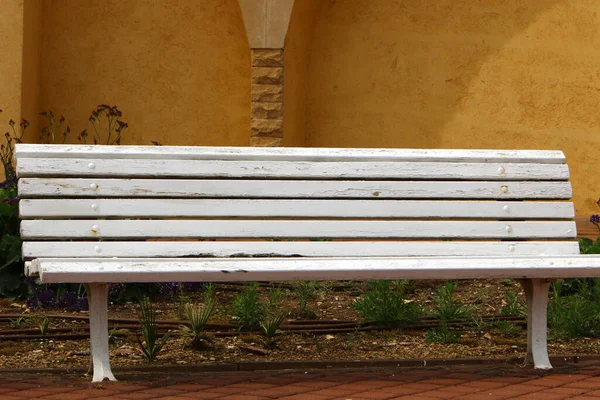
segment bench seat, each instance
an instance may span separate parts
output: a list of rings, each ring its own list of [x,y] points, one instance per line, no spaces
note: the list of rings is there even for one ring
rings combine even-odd
[[[107,313],[108,286],[111,282],[333,280],[518,278],[526,294],[528,309],[528,357],[537,368],[551,369],[547,351],[546,312],[550,280],[561,278],[600,276],[600,257],[579,255],[568,166],[561,151],[503,150],[340,149],[213,147],[44,145],[16,144],[16,154],[23,249],[27,276],[38,276],[43,283],[69,282],[86,284],[89,303],[93,381],[114,380],[109,361]]]
[[[59,258],[35,259],[28,267],[28,274],[38,274],[44,283],[70,282],[77,283],[150,282],[166,281],[181,282],[209,281],[214,282],[250,281],[349,280],[451,279],[475,279],[483,277],[501,279],[529,279],[534,278],[555,279],[575,277],[600,277],[600,257],[583,255],[579,256],[542,256],[503,257],[487,256],[382,257],[276,258],[231,258],[219,259],[145,258],[125,258],[113,259],[93,258],[69,259]]]

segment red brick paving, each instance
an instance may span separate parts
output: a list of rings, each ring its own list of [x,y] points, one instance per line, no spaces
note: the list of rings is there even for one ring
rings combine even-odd
[[[214,399],[223,400],[268,400],[272,399],[329,400],[465,399],[487,399],[500,400],[509,399],[578,400],[600,400],[600,364],[580,366],[573,364],[557,368],[551,372],[541,372],[509,365],[436,367],[432,368],[318,370],[306,371],[164,372],[155,370],[147,373],[119,373],[120,382],[89,383],[89,376],[70,375],[18,374],[5,373],[0,376],[0,400],[44,399],[49,400],[111,399],[166,400]]]

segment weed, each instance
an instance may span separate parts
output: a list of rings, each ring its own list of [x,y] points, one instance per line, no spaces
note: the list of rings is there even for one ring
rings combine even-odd
[[[159,341],[158,336],[158,331],[156,323],[156,310],[154,306],[147,297],[143,297],[139,302],[139,316],[144,342],[138,336],[138,343],[144,355],[148,361],[153,361],[157,356],[170,337],[171,333],[167,332]]]
[[[408,300],[405,293],[406,281],[369,281],[370,290],[364,293],[362,297],[356,300],[353,305],[356,310],[361,314],[364,319],[374,321],[377,325],[390,326],[414,322],[422,313],[422,308]]]
[[[233,315],[240,321],[240,329],[255,329],[259,327],[261,319],[264,317],[266,312],[264,304],[260,300],[258,290],[259,287],[257,283],[250,284],[252,285],[247,285],[233,300]]]
[[[506,304],[502,306],[501,311],[501,315],[526,315],[527,311],[526,310],[526,306],[524,302],[518,298],[518,296],[515,292],[509,291],[505,291],[505,295],[507,299]]]

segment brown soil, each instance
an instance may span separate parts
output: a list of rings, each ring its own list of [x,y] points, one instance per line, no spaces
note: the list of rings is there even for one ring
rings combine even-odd
[[[499,314],[506,298],[504,292],[508,290],[522,293],[518,284],[513,281],[482,280],[478,281],[460,281],[456,295],[457,301],[475,307],[472,318],[465,324],[452,327],[462,335],[456,344],[426,343],[426,329],[397,329],[362,331],[354,330],[342,333],[285,333],[278,337],[275,349],[267,349],[264,336],[257,332],[240,332],[230,329],[209,329],[206,337],[212,341],[203,351],[191,348],[191,340],[176,333],[176,324],[168,325],[174,333],[153,364],[187,364],[252,361],[380,360],[398,359],[501,358],[522,356],[526,348],[526,333],[521,323],[514,337],[508,337],[496,326],[479,317]],[[89,360],[89,342],[85,338],[70,340],[46,338],[38,339],[0,340],[0,369],[62,367],[66,368],[87,367]],[[298,315],[298,300],[290,290],[280,301],[280,309],[291,310],[298,320],[311,316],[322,321],[360,321],[360,316],[351,305],[366,287],[363,283],[336,284],[335,289],[322,291],[308,304],[308,313]],[[121,336],[116,336],[111,345],[112,366],[147,365],[136,339],[141,330],[129,327]],[[22,303],[0,300],[0,331],[23,329],[38,329],[30,317],[18,324],[16,317],[2,318],[7,315],[21,315],[28,317],[35,314]],[[579,338],[581,339],[549,343],[550,355],[583,355],[598,354],[600,339]],[[229,306],[240,285],[219,285],[217,292],[218,308],[210,322],[231,323]],[[435,291],[440,282],[416,282],[410,299],[422,305],[429,314],[433,314]],[[158,320],[181,320],[181,304],[176,301],[157,301]],[[87,322],[74,319],[51,318],[50,329],[76,327],[84,338]],[[136,304],[109,306],[109,318],[137,318]],[[87,313],[69,313],[62,310],[46,310],[37,314],[60,314],[84,317]]]

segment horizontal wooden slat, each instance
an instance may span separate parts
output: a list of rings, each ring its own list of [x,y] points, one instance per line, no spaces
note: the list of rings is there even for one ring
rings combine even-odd
[[[266,242],[262,241],[244,242],[240,241],[228,242],[207,241],[203,242],[176,241],[126,242],[23,242],[23,255],[26,259],[56,257],[204,257],[208,256],[217,257],[270,255],[316,257],[344,257],[409,256],[450,256],[471,255],[475,256],[542,255],[560,255],[579,254],[578,242],[573,241],[563,241],[521,242],[517,241],[483,242],[450,241],[422,242],[408,241],[404,242],[392,241],[312,242],[290,241]]]
[[[194,160],[136,159],[77,159],[18,158],[17,171],[20,177],[146,177],[232,178],[337,179],[363,179],[367,180],[386,179],[429,179],[478,180],[566,180],[570,177],[567,164],[483,163],[411,162],[322,162],[286,161],[245,161]]]
[[[283,217],[380,218],[464,218],[537,219],[541,218],[556,219],[571,219],[575,216],[572,203],[563,202],[447,201],[342,200],[233,200],[229,199],[215,200],[192,200],[118,199],[48,199],[34,200],[22,199],[20,203],[20,214],[22,218],[117,217],[266,217],[274,218]]]
[[[303,181],[269,180],[180,180],[158,179],[103,179],[49,178],[21,178],[19,182],[19,194],[20,198],[45,197],[174,197],[205,198],[209,197],[262,198],[345,198],[408,199],[413,198],[448,199],[570,199],[572,195],[571,182],[531,182],[485,181],[479,182],[445,181],[432,182],[424,181]]]
[[[519,163],[544,163],[557,164],[564,163],[565,157],[561,151],[549,150],[453,150],[431,149],[389,149],[315,148],[274,148],[238,147],[162,146],[157,147],[145,146],[62,145],[16,144],[16,159],[25,158],[97,158],[178,159],[246,160],[293,161],[417,161],[460,162],[496,162]]]
[[[421,238],[571,238],[576,236],[575,223],[568,221],[545,222],[531,221],[526,222],[470,221],[363,221],[291,220],[24,220],[21,224],[21,235],[23,239],[92,238],[232,238]]]
[[[600,277],[600,256],[545,256],[540,257],[451,257],[358,258],[240,259],[74,259],[69,260],[53,259],[39,259],[32,261],[29,267],[30,273],[38,272],[42,283],[72,282],[77,283],[116,282],[151,282],[174,281],[178,282],[235,281],[361,280],[394,279],[456,279],[495,278],[537,278]]]

